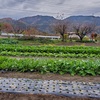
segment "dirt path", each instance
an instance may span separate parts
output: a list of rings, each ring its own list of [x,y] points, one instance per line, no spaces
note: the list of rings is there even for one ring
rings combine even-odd
[[[62,80],[73,81],[77,81],[92,82],[100,82],[100,76],[84,76],[86,77],[78,76],[72,76],[67,74],[63,75],[55,74],[51,73],[43,74],[38,73],[34,72],[36,73],[31,72],[33,73],[28,72],[26,73],[12,72],[7,72],[1,73],[0,71],[0,77],[4,77],[19,78],[26,78],[35,79],[50,80]]]

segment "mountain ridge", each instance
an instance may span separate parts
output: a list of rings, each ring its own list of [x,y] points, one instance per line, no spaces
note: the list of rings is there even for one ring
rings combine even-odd
[[[4,18],[0,19],[0,22],[5,23],[6,23],[6,22],[11,24],[12,25],[17,25],[15,26],[24,28],[28,26],[32,26],[37,27],[37,29],[43,32],[46,32],[51,33],[52,31],[51,32],[51,27],[54,23],[58,21],[58,19],[57,19],[52,16],[46,16],[38,15],[36,16],[24,17],[17,20],[10,18]],[[91,23],[96,23],[97,26],[100,26],[100,17],[98,16],[84,16],[80,15],[78,16],[71,16],[64,19],[62,20],[66,21],[70,21],[68,22],[76,24],[77,23],[82,23],[86,22]]]

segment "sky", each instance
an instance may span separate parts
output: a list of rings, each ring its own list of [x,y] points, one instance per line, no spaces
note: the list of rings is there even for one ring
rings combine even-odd
[[[32,16],[41,15],[46,16],[44,15],[48,16],[52,16],[56,18],[60,18],[60,14],[61,15],[63,19],[64,18],[71,16],[75,16],[79,15],[88,16],[94,15],[95,16],[100,16],[100,0],[0,0],[0,18],[9,18],[9,17],[14,19],[18,19],[23,17]]]

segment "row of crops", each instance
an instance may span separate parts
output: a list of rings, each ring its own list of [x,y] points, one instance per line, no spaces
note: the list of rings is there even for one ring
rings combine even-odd
[[[46,52],[44,53],[71,53],[80,54],[78,53],[87,54],[100,54],[100,47],[93,47],[79,46],[75,46],[71,47],[67,46],[29,46],[15,45],[7,45],[3,44],[5,45],[0,45],[0,52],[5,51],[9,52],[7,51],[17,52],[31,52],[42,53]]]
[[[93,47],[79,46],[75,46],[71,47],[67,46],[29,46],[15,45],[11,45],[4,44],[0,45],[0,55],[3,56],[36,56],[43,57],[41,56],[48,57],[56,57],[69,58],[67,57],[72,58],[92,58],[90,57],[100,58],[100,47]]]
[[[100,75],[100,47],[96,47],[76,46],[46,46],[48,45],[42,46],[25,46],[18,44],[7,44],[3,43],[5,44],[0,44],[0,70],[7,71],[15,71],[26,72],[30,72],[51,73],[67,74],[76,75],[83,75],[81,76],[90,75]],[[39,57],[39,59],[34,59],[30,58],[24,59],[26,58],[20,59],[20,57]],[[8,57],[9,56],[14,56],[19,58],[17,59],[16,59]],[[83,58],[85,60],[83,60],[79,58]],[[49,57],[53,57],[52,59]],[[44,57],[44,59],[41,58]],[[54,59],[57,58],[59,59]],[[4,56],[6,57],[3,57]],[[45,58],[46,57],[48,58]],[[73,58],[75,59],[72,59]],[[88,59],[85,59],[86,58]]]
[[[37,57],[54,57],[58,58],[56,57],[63,58],[100,58],[100,54],[86,54],[78,53],[80,54],[70,53],[65,53],[67,54],[63,53],[48,53],[42,52],[44,53],[29,52],[20,52],[6,51],[2,51],[1,53],[0,51],[0,55],[3,56],[14,56],[21,57],[19,56],[28,57],[34,57],[32,56]]]
[[[4,57],[0,57],[0,70],[7,71],[13,71],[28,72],[28,71],[31,72],[29,71],[33,72],[48,73],[48,72],[52,73],[67,74],[76,75],[80,75],[84,76],[87,75],[91,75],[95,76],[96,75],[100,75],[100,59],[94,60],[80,60],[82,59],[78,60],[72,59],[73,60],[67,59],[52,59],[54,58],[50,59],[29,59],[31,58],[23,59],[16,59]]]

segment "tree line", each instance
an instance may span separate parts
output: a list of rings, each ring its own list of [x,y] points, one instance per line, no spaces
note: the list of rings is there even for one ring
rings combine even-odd
[[[98,32],[99,34],[100,30],[100,27],[97,27],[96,24],[92,23],[83,23],[71,24],[71,23],[67,21],[65,22],[66,21],[59,19],[61,20],[59,20],[55,23],[52,25],[53,30],[55,33],[59,33],[61,35],[62,41],[65,41],[65,37],[64,37],[66,33],[68,36],[69,32],[69,29],[73,29],[71,31],[75,32],[73,33],[76,34],[79,38],[81,42],[85,36],[89,34],[90,34],[92,39],[96,39],[97,35]],[[40,34],[43,33],[39,31],[39,29],[38,31],[36,27],[29,26],[23,29],[24,28],[13,26],[15,25],[11,25],[10,23],[0,23],[0,34],[3,30],[3,32],[10,33],[18,34],[22,34],[26,35],[30,37],[32,35]]]
[[[86,23],[88,22],[81,23],[73,24],[67,21],[66,22],[62,20],[59,20],[55,25],[54,23],[54,28],[55,32],[60,34],[62,38],[62,42],[63,41],[65,40],[64,36],[65,34],[69,35],[70,34],[69,30],[71,29],[72,32],[79,37],[80,41],[82,41],[85,36],[89,34],[90,34],[92,41],[94,39],[95,41],[98,34],[99,32],[100,34],[100,27],[97,27],[95,23]]]

